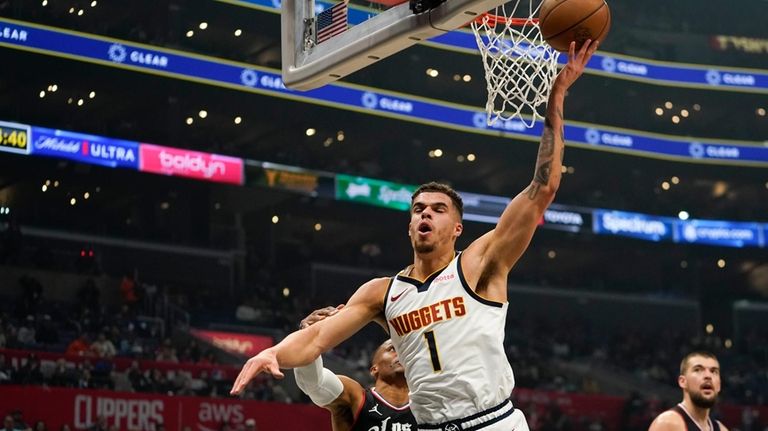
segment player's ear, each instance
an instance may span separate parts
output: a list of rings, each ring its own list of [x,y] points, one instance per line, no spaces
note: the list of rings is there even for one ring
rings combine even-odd
[[[463,224],[461,223],[456,223],[455,229],[455,233],[456,237],[458,237],[462,234],[463,230]]]
[[[375,365],[374,365],[370,367],[369,371],[371,376],[372,376],[375,380],[378,374],[378,367]]]
[[[684,388],[686,383],[686,378],[684,375],[680,375],[679,377],[678,375],[678,385],[680,388]]]

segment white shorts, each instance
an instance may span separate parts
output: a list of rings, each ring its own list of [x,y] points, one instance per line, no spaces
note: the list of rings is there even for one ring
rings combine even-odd
[[[520,410],[514,408],[511,402],[507,401],[497,407],[464,419],[459,419],[447,423],[436,425],[419,425],[418,429],[421,431],[530,431],[524,415]]]

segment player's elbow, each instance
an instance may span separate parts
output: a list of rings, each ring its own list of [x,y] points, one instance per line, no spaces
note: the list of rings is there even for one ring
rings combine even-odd
[[[548,207],[553,202],[559,188],[559,179],[551,179],[547,184],[543,184],[535,182],[531,185],[532,189],[532,193],[528,195],[537,201],[538,201],[543,208]]]

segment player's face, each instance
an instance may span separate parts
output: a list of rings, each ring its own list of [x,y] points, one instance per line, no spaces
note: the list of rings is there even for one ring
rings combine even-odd
[[[411,219],[409,225],[409,235],[414,250],[418,253],[429,253],[441,247],[447,247],[452,250],[456,239],[461,233],[463,227],[460,222],[460,217],[449,196],[438,192],[425,192],[418,195],[414,200],[411,207]]]
[[[386,379],[389,377],[399,374],[404,374],[404,368],[400,362],[391,340],[387,340],[376,351],[371,369],[371,374],[376,378]]]
[[[698,356],[694,356],[688,359],[688,366],[684,375],[679,376],[678,381],[679,385],[690,397],[694,405],[703,408],[711,408],[716,402],[721,389],[721,383],[719,363],[716,359]]]

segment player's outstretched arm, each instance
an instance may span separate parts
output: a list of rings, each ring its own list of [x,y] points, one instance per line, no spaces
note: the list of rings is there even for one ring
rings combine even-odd
[[[322,354],[348,338],[368,323],[378,318],[383,308],[383,301],[389,278],[373,279],[361,286],[350,299],[345,307],[339,311],[333,319],[327,319],[295,332],[288,336],[278,344],[261,352],[247,361],[235,381],[230,393],[239,394],[258,374],[267,373],[279,378],[284,377],[279,368],[292,368],[307,365]]]
[[[332,426],[334,431],[338,429],[351,429],[355,421],[358,408],[364,401],[364,389],[358,382],[345,376],[337,375],[323,367],[322,355],[312,363],[306,366],[294,368],[294,372],[298,387],[317,405],[323,407],[332,413]],[[302,329],[336,314],[344,305],[336,307],[326,307],[315,311],[301,321],[300,328]]]
[[[491,268],[493,273],[502,274],[506,280],[506,275],[528,246],[538,223],[544,212],[554,198],[560,183],[562,162],[565,144],[563,134],[563,110],[565,94],[568,89],[582,74],[587,63],[598,47],[598,43],[586,41],[578,52],[575,51],[575,42],[571,43],[566,66],[561,70],[556,78],[549,96],[545,120],[536,162],[534,175],[530,184],[508,204],[501,216],[495,229],[475,241],[467,250],[466,254],[473,258],[482,273]],[[472,264],[464,264],[468,267]]]

